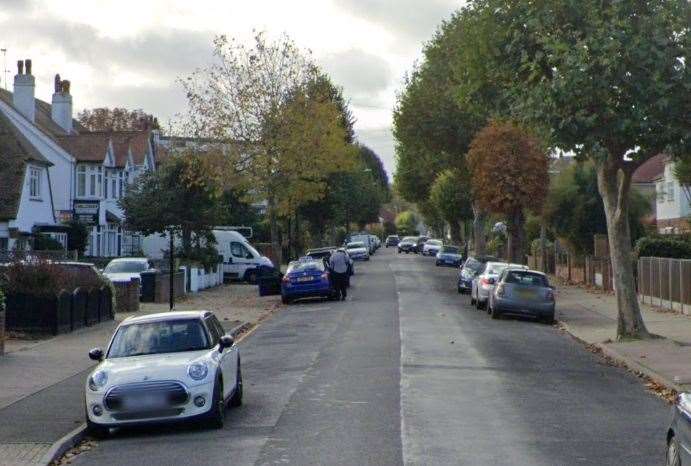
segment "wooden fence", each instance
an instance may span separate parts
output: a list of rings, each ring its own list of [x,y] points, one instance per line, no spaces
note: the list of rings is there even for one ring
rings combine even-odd
[[[691,259],[681,259],[650,257],[643,257],[638,259],[637,274],[638,293],[642,302],[683,312],[691,313]]]

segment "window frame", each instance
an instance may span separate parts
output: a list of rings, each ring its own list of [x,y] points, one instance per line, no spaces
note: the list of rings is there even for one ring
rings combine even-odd
[[[42,199],[41,190],[41,185],[42,171],[40,167],[29,166],[29,197],[34,200],[38,200]]]

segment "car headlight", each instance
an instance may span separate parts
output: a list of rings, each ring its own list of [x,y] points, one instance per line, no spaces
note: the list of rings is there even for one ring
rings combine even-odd
[[[98,371],[89,376],[88,382],[89,388],[93,391],[97,391],[102,388],[106,385],[108,379],[106,371]]]
[[[202,380],[207,376],[208,372],[208,366],[204,363],[192,363],[188,368],[187,372],[190,378],[194,380]]]

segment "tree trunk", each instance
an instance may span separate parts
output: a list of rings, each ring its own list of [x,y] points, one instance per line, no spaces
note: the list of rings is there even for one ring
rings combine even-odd
[[[547,273],[547,262],[546,239],[546,225],[542,219],[540,229],[540,259],[539,257],[540,270]]]
[[[191,251],[192,243],[192,231],[187,227],[183,225],[182,228],[182,244],[183,256],[189,257]]]
[[[450,221],[449,225],[451,240],[454,244],[460,244],[462,235],[461,232],[461,227],[458,221]]]
[[[474,203],[472,207],[474,217],[473,220],[473,247],[475,255],[484,255],[486,252],[486,247],[484,233],[485,213],[477,206]]]
[[[631,180],[631,173],[622,169],[617,165],[617,161],[611,156],[597,168],[598,188],[603,200],[606,217],[611,263],[613,274],[613,282],[617,299],[618,313],[617,339],[631,338],[647,338],[651,337],[643,321],[637,297],[633,272],[632,251],[628,211]]]
[[[524,251],[523,247],[524,239],[524,216],[522,210],[519,209],[512,215],[508,225],[508,258],[511,263],[524,263]]]
[[[275,264],[278,268],[282,262],[282,250],[278,235],[278,227],[275,209],[275,199],[270,195],[267,200],[267,214],[269,221],[270,236],[271,248],[274,254],[277,264]]]

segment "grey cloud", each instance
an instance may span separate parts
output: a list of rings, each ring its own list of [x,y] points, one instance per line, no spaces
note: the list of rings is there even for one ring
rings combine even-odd
[[[352,49],[346,51],[328,55],[321,58],[320,62],[336,84],[343,86],[345,92],[355,103],[360,102],[365,105],[370,104],[377,99],[378,93],[390,85],[393,77],[392,72],[387,62],[382,58],[359,49]]]
[[[356,130],[356,134],[358,141],[365,144],[374,150],[383,162],[385,168],[389,175],[389,179],[392,180],[395,169],[394,140],[393,135],[390,128],[374,128],[372,129]]]
[[[181,87],[172,82],[162,82],[157,85],[138,86],[134,85],[103,86],[99,87],[97,96],[91,96],[94,106],[101,107],[123,107],[131,109],[139,108],[160,118],[161,124],[165,126],[168,119],[179,113],[183,112],[186,108],[186,100],[184,92]]]
[[[381,24],[392,32],[398,37],[413,42],[420,42],[428,39],[442,20],[447,18],[454,10],[460,7],[462,2],[455,0],[339,0],[338,4],[354,16]]]

